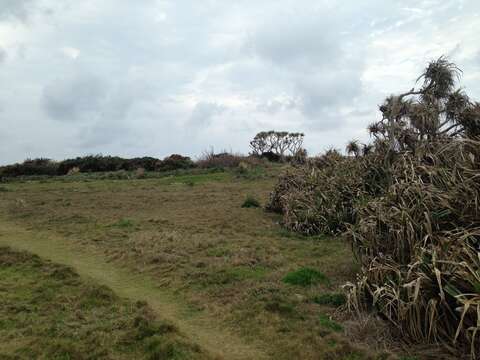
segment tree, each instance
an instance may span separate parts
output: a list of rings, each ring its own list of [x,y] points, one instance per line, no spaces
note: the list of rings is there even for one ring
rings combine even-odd
[[[358,140],[352,140],[347,144],[346,149],[347,154],[352,155],[352,154],[356,157],[360,156],[361,152],[361,148],[359,144]]]
[[[480,104],[472,102],[461,89],[455,89],[456,82],[460,77],[462,72],[455,64],[451,63],[443,56],[436,60],[429,63],[424,72],[417,80],[422,82],[418,89],[413,88],[405,93],[389,96],[379,108],[382,114],[382,119],[372,124],[368,127],[369,132],[375,139],[377,146],[385,146],[388,151],[403,151],[407,150],[414,151],[419,142],[436,140],[447,137],[457,137],[461,135],[474,136],[480,136]]]
[[[304,135],[303,133],[291,133],[283,131],[282,132],[272,130],[270,131],[258,133],[250,143],[252,149],[252,153],[259,156],[263,154],[271,152],[283,159],[286,154],[294,155],[302,148]]]

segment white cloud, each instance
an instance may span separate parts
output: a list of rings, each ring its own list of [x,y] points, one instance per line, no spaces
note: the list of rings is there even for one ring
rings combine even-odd
[[[62,50],[60,51],[64,54],[63,55],[74,60],[75,60],[79,57],[81,52],[79,49],[72,47],[64,47],[60,49]]]
[[[57,158],[95,152],[133,156],[147,154],[161,157],[173,152],[195,155],[210,146],[248,152],[248,140],[259,131],[273,128],[306,132],[305,143],[311,154],[333,145],[341,148],[351,138],[368,139],[364,127],[377,116],[377,105],[390,93],[409,89],[427,61],[446,53],[463,69],[465,89],[478,99],[480,95],[480,47],[476,34],[480,32],[480,2],[471,0],[344,1],[340,2],[299,0],[231,1],[150,0],[139,2],[128,0],[83,1],[25,0],[0,0],[0,83],[9,85],[0,88],[0,126],[2,163],[22,160],[27,157],[46,156]]]

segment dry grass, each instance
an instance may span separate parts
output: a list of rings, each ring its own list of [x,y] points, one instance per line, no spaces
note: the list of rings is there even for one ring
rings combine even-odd
[[[52,263],[25,252],[15,252],[8,248],[0,247],[0,339],[0,358],[5,359],[152,359],[210,359],[205,353],[178,333],[172,324],[159,320],[145,303],[140,302],[134,303],[118,298],[109,288],[96,285],[82,279],[70,268]]]
[[[332,323],[321,320],[335,313],[335,307],[316,304],[314,298],[320,294],[338,291],[340,285],[354,276],[358,269],[347,244],[339,239],[323,238],[308,239],[285,231],[277,223],[279,219],[278,215],[267,214],[261,209],[246,209],[241,207],[246,195],[250,194],[265,204],[274,181],[269,177],[253,180],[228,177],[213,176],[208,180],[197,181],[195,176],[191,177],[194,187],[180,181],[159,179],[77,182],[53,182],[7,183],[8,191],[1,194],[0,215],[31,229],[59,234],[67,240],[81,245],[87,251],[104,252],[105,260],[136,271],[152,275],[158,285],[170,291],[182,301],[186,301],[193,313],[201,313],[218,323],[224,324],[247,341],[261,341],[271,357],[277,359],[300,359],[374,358],[370,351],[363,349],[360,344],[351,343],[339,332],[332,330]],[[322,272],[328,280],[304,286],[286,284],[282,280],[286,275],[306,267]]]

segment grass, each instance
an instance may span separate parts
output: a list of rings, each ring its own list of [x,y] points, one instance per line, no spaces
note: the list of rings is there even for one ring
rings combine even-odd
[[[328,284],[329,281],[325,274],[317,270],[310,268],[303,268],[289,273],[283,278],[283,282],[288,284],[301,286],[305,287],[320,283],[323,284]]]
[[[324,294],[352,279],[358,268],[348,245],[341,239],[325,237],[308,238],[285,232],[278,223],[278,216],[260,211],[246,211],[239,206],[249,194],[262,203],[266,202],[275,181],[276,168],[258,178],[240,177],[228,172],[181,172],[167,176],[151,178],[115,180],[90,177],[54,178],[43,181],[9,182],[10,191],[3,194],[0,204],[0,218],[34,231],[39,236],[54,236],[88,254],[94,254],[110,266],[136,274],[148,275],[155,286],[170,293],[177,303],[185,303],[196,316],[200,316],[210,323],[225,327],[246,343],[256,344],[267,352],[269,357],[281,360],[299,358],[307,360],[328,357],[332,350],[339,359],[353,352],[362,354],[362,360],[370,357],[371,353],[338,333],[340,347],[329,351],[325,326],[319,320],[319,305],[309,300],[320,294]],[[329,316],[334,309],[321,308],[321,312]],[[151,348],[162,347],[156,340],[151,340]],[[298,264],[299,270],[292,272],[292,264]]]
[[[242,205],[242,208],[256,208],[260,207],[260,204],[258,200],[251,195],[248,195]]]
[[[134,227],[134,223],[132,220],[128,219],[121,219],[119,220],[110,226],[126,229]]]
[[[328,305],[332,306],[337,307],[344,305],[346,302],[346,296],[342,293],[325,293],[327,294],[322,294],[314,297],[312,302],[314,302],[321,305]]]
[[[2,246],[0,250],[0,339],[0,358],[82,359],[88,353],[88,358],[143,359],[205,359],[209,358],[198,347],[181,336],[173,325],[157,318],[146,304],[139,302],[135,303],[124,300],[115,295],[109,288],[93,284],[82,279],[70,268],[52,263],[25,252],[16,252]]]
[[[327,315],[323,314],[320,314],[319,317],[319,324],[323,327],[336,332],[340,332],[343,331],[343,327],[341,325],[334,321],[330,319]]]

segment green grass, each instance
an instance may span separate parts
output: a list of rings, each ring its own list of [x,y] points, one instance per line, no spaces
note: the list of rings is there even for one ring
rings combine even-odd
[[[83,359],[88,353],[88,358],[143,359],[206,359],[207,357],[197,346],[190,343],[180,335],[172,324],[157,319],[148,306],[140,302],[134,303],[121,299],[105,286],[99,286],[81,279],[71,268],[55,264],[24,252],[16,252],[1,246],[0,251],[0,339],[0,358]]]
[[[326,275],[319,271],[314,269],[305,267],[295,271],[289,273],[283,278],[283,282],[288,284],[306,287],[309,286],[320,283],[323,284],[328,284],[329,281]]]
[[[250,280],[259,280],[265,277],[267,273],[267,269],[260,267],[248,267],[243,266],[239,267],[235,267],[223,269],[208,274],[205,278],[200,280],[200,282],[203,286],[220,285],[226,285],[238,282]]]
[[[251,195],[248,195],[244,201],[242,205],[242,208],[256,208],[260,207],[260,204],[258,200]]]
[[[7,187],[13,191],[0,195],[0,221],[31,230],[48,251],[55,251],[48,239],[55,237],[58,242],[74,246],[68,261],[89,268],[89,253],[95,254],[95,277],[116,276],[109,286],[126,297],[136,293],[131,281],[124,285],[118,274],[127,273],[151,278],[146,287],[152,291],[151,297],[156,299],[158,288],[172,296],[172,302],[196,310],[191,320],[198,324],[198,318],[221,331],[209,331],[178,319],[176,323],[185,333],[218,338],[224,329],[234,335],[234,345],[251,344],[254,349],[263,349],[277,360],[329,358],[325,335],[328,331],[319,321],[319,307],[312,304],[312,299],[330,287],[337,287],[352,279],[358,267],[347,244],[342,239],[331,237],[305,237],[283,230],[276,215],[257,210],[247,210],[240,207],[248,193],[262,204],[267,201],[280,166],[260,178],[241,177],[231,171],[184,171],[155,177],[116,179],[95,175],[54,178],[45,181],[11,182]],[[347,345],[341,345],[330,359],[339,358],[351,352]],[[103,305],[87,301],[81,305],[89,311]],[[149,348],[164,348],[153,336]],[[59,252],[54,261],[64,261],[65,253]],[[222,345],[221,354],[229,354],[228,345]],[[31,248],[36,239],[31,238],[25,248]],[[162,307],[155,301],[149,300],[156,310]],[[103,262],[108,265],[108,271],[101,271]],[[292,268],[292,264],[303,264],[301,269]],[[208,349],[219,348],[207,342]],[[77,257],[77,249],[85,255]]]
[[[327,315],[323,314],[320,314],[319,317],[319,323],[322,327],[326,328],[335,332],[339,332],[343,331],[343,327],[338,323],[330,319]]]
[[[112,227],[116,227],[124,229],[128,229],[134,227],[135,225],[134,221],[130,219],[121,219],[111,225]]]
[[[344,305],[346,302],[346,296],[342,293],[326,293],[328,294],[324,294],[318,295],[313,298],[313,302],[314,302],[321,305],[328,305],[332,306],[337,307]]]

